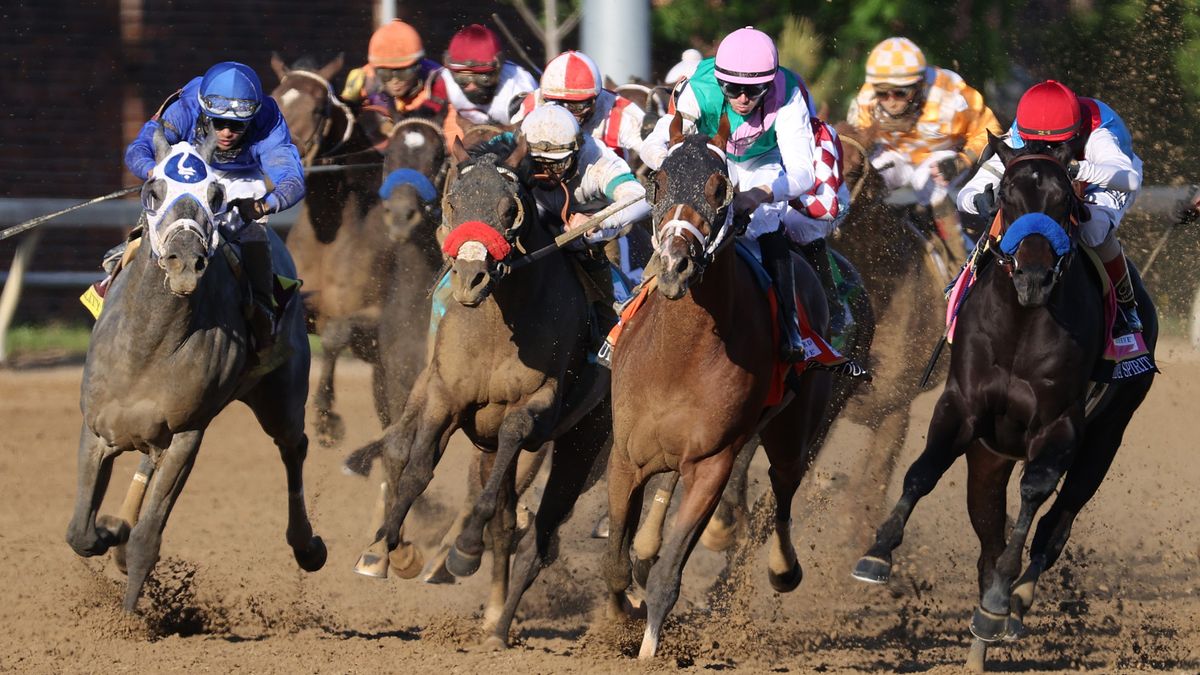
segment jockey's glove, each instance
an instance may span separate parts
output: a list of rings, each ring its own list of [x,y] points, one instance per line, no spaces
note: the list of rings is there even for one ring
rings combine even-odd
[[[228,207],[231,210],[236,210],[245,223],[249,223],[260,219],[268,215],[268,207],[265,199],[243,198],[230,200]]]
[[[771,192],[760,187],[757,187],[750,190],[738,193],[734,198],[731,205],[735,216],[740,216],[752,214],[760,205],[769,201],[772,197]]]
[[[991,217],[996,209],[996,199],[994,190],[994,186],[989,184],[987,187],[973,198],[973,204],[978,214],[987,217]]]
[[[1068,177],[1072,180],[1076,180],[1077,177],[1080,171],[1080,161],[1073,159],[1066,165],[1066,170]]]

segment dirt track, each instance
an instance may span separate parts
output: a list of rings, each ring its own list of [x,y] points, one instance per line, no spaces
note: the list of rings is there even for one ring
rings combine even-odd
[[[666,629],[659,660],[641,665],[635,659],[641,627],[608,628],[599,616],[604,585],[597,573],[603,542],[585,537],[604,506],[603,489],[587,493],[563,532],[562,558],[527,593],[512,650],[494,655],[474,647],[488,570],[450,588],[394,579],[381,582],[353,575],[350,568],[369,540],[366,530],[376,483],[341,475],[339,458],[379,429],[370,407],[368,370],[357,363],[339,369],[339,408],[347,417],[348,437],[339,449],[310,448],[307,490],[316,528],[329,545],[329,564],[311,576],[298,570],[283,539],[286,506],[283,468],[274,449],[243,406],[229,410],[210,428],[194,471],[165,532],[162,557],[142,603],[145,617],[129,617],[119,610],[123,581],[107,559],[78,559],[63,540],[75,493],[79,367],[0,371],[0,653],[0,671],[392,672],[396,671],[560,673],[738,669],[751,672],[870,671],[957,673],[970,640],[966,628],[974,602],[976,544],[964,509],[964,464],[958,463],[931,497],[918,507],[897,560],[896,576],[886,589],[850,581],[848,572],[873,524],[850,528],[838,516],[846,476],[854,472],[865,433],[851,424],[840,424],[796,503],[794,532],[807,578],[796,592],[780,597],[766,584],[765,553],[732,577],[746,580],[731,598],[710,590],[726,557],[698,548],[684,577],[684,592]],[[1174,341],[1158,357],[1164,372],[1131,426],[1108,480],[1078,521],[1062,562],[1047,574],[1028,622],[1030,637],[991,649],[989,665],[1006,672],[1163,670],[1200,671],[1200,457],[1195,435],[1200,413],[1200,356]],[[458,438],[452,443],[430,491],[432,506],[417,513],[426,525],[418,541],[430,547],[458,504],[469,448]],[[904,467],[920,448],[934,395],[917,400]],[[105,511],[113,512],[136,462],[130,456],[119,458]],[[761,457],[753,466],[752,498],[767,485]]]

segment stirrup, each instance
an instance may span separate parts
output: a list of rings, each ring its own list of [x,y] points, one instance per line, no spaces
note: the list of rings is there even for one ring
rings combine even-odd
[[[1138,314],[1136,304],[1128,306],[1118,305],[1120,317],[1119,321],[1113,326],[1113,333],[1114,337],[1126,334],[1135,333],[1141,333],[1144,328],[1143,324]]]

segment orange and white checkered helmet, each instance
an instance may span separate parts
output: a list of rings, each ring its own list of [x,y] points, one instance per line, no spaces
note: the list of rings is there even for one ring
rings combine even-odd
[[[544,99],[575,101],[583,101],[597,97],[602,87],[602,79],[597,66],[591,58],[581,52],[571,50],[563,53],[548,63],[540,81],[541,92]]]
[[[866,83],[874,85],[884,84],[903,87],[915,84],[923,78],[927,67],[927,62],[920,48],[909,39],[901,37],[893,37],[880,42],[871,52],[866,63]]]

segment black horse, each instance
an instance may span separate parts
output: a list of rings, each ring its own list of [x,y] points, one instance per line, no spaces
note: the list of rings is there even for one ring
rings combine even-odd
[[[948,381],[931,418],[926,447],[905,476],[902,495],[888,519],[877,529],[876,540],[852,572],[860,580],[883,584],[890,577],[891,553],[901,542],[904,527],[917,501],[929,493],[959,455],[968,455],[968,511],[981,546],[977,573],[981,599],[970,626],[977,639],[968,658],[971,666],[982,671],[987,643],[1023,633],[1022,619],[1031,604],[1037,579],[1060,556],[1076,516],[1098,489],[1120,445],[1126,427],[1152,385],[1153,372],[1108,384],[1102,394],[1090,396],[1092,372],[1105,349],[1107,328],[1099,277],[1072,236],[1068,252],[1059,256],[1046,235],[1032,234],[1022,239],[1012,255],[997,254],[995,262],[979,268],[977,283],[960,310]],[[1041,212],[1071,231],[1070,218],[1088,215],[1064,167],[1070,149],[1037,144],[1018,152],[992,137],[991,144],[1006,165],[999,200],[1005,230],[1019,215]],[[1017,460],[1026,462],[1020,484],[1020,510],[1006,543],[1006,485]],[[1146,344],[1153,350],[1158,329],[1155,307],[1132,267]],[[1064,478],[1058,497],[1040,520],[1031,546],[1029,564],[1018,580],[1024,546],[1037,511]]]

